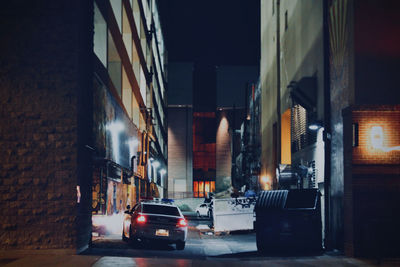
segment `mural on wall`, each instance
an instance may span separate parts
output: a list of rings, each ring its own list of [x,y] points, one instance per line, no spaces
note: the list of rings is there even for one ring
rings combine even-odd
[[[125,170],[131,169],[131,157],[136,156],[139,148],[138,130],[124,111],[119,104],[116,99],[102,83],[94,78],[94,127],[93,131],[94,135],[95,154],[98,159],[93,175],[93,179],[92,196],[93,200],[92,204],[93,212],[99,214],[113,214],[118,213],[124,210],[128,202],[131,202],[129,191],[134,191],[134,189],[129,189],[127,184],[124,184],[126,174]],[[135,172],[137,169],[137,160],[132,160],[133,166]],[[106,159],[112,164],[107,164],[101,159]],[[101,180],[99,176],[103,176]]]

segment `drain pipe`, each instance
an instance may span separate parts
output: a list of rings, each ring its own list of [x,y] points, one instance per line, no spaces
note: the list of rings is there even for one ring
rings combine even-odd
[[[325,146],[324,153],[325,158],[324,179],[324,188],[325,230],[324,232],[325,236],[324,245],[326,250],[332,250],[331,225],[331,218],[330,209],[331,205],[330,200],[331,176],[331,119],[330,86],[330,70],[329,55],[330,51],[329,40],[329,0],[323,0],[323,38],[324,82],[324,142]]]
[[[277,78],[277,91],[276,106],[277,104],[276,112],[277,116],[276,145],[276,164],[275,168],[280,168],[278,167],[281,162],[281,66],[280,61],[281,55],[280,57],[281,52],[280,45],[280,0],[276,0],[276,46]],[[273,189],[277,188],[277,177],[275,176],[274,184]]]

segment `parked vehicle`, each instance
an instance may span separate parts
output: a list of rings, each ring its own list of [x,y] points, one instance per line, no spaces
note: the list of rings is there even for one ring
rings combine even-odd
[[[197,217],[204,217],[206,216],[210,218],[211,216],[212,218],[212,204],[210,203],[202,203],[204,204],[200,204],[196,209],[196,213]]]
[[[184,250],[186,241],[188,229],[188,224],[179,208],[171,202],[150,200],[145,201],[141,201],[131,209],[126,210],[123,225],[122,239],[125,241],[129,240],[136,243],[147,241],[160,241],[168,243],[175,243],[178,250]]]

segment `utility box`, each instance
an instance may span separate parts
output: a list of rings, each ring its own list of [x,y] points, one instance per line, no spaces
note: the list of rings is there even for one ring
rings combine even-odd
[[[219,199],[214,199],[213,212],[214,232],[236,231],[243,230],[253,230],[254,224],[254,216],[255,198],[251,197],[246,198],[242,197],[241,198]]]
[[[282,190],[262,191],[258,198],[254,209],[256,216],[255,228],[256,232],[256,238],[258,251],[265,253],[280,251],[289,252],[321,252],[322,248],[322,230],[321,215],[320,192],[316,189],[294,189],[292,190]]]

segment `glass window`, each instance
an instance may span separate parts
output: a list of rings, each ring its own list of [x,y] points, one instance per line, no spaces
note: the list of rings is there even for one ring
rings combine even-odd
[[[210,192],[210,183],[211,182],[207,181],[205,183],[205,192]]]
[[[131,85],[129,81],[128,77],[123,67],[122,70],[123,77],[122,84],[123,90],[122,97],[123,103],[128,114],[131,119],[132,119],[132,90]]]
[[[107,67],[107,24],[102,15],[96,4],[94,6],[94,41],[93,39],[94,45],[94,52],[96,56],[97,56],[104,66],[105,67]]]
[[[198,183],[199,182],[195,181],[193,183],[193,191],[194,197],[198,197]]]
[[[110,0],[110,1],[114,15],[118,25],[120,32],[122,32],[122,1],[120,0]]]
[[[123,8],[123,11],[122,16],[123,14],[122,21],[122,36],[124,44],[126,48],[130,61],[132,61],[132,33],[128,18],[125,8]]]
[[[143,204],[143,213],[157,214],[166,215],[176,216],[180,216],[180,214],[177,208],[172,206],[153,205],[149,204]]]
[[[204,183],[205,182],[201,181],[199,183],[199,197],[204,197]]]
[[[113,84],[116,89],[119,96],[121,97],[122,77],[122,73],[121,69],[122,67],[121,60],[119,56],[118,52],[113,39],[110,32],[108,32],[108,69],[109,75]]]

